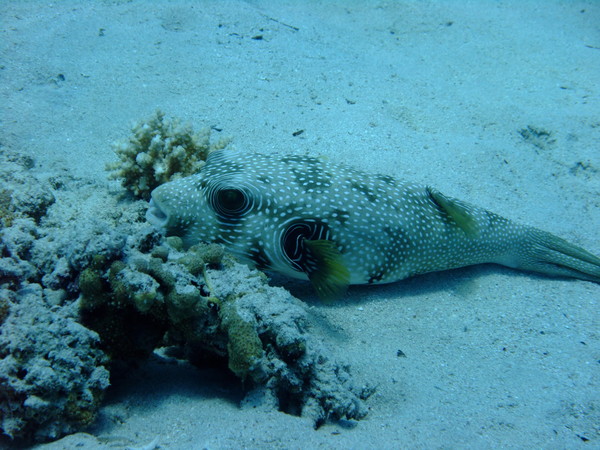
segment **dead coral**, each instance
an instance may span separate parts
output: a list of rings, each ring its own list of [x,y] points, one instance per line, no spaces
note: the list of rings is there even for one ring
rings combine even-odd
[[[94,418],[108,382],[108,372],[119,359],[128,363],[141,361],[159,347],[169,347],[195,364],[217,361],[221,367],[228,367],[250,390],[245,404],[261,398],[264,405],[311,418],[316,426],[329,418],[361,418],[366,412],[363,400],[369,392],[354,384],[347,367],[329,358],[327,349],[311,335],[306,307],[286,291],[268,286],[265,275],[241,265],[215,244],[200,244],[184,251],[181,239],[174,237],[165,239],[144,221],[145,202],[137,201],[124,205],[93,181],[58,175],[29,189],[26,180],[33,161],[22,163],[1,160],[0,179],[6,182],[0,193],[0,217],[4,222],[0,235],[0,432],[13,437],[43,441],[85,428]],[[125,146],[150,149],[157,166],[136,164],[140,151],[124,150],[121,164],[113,168],[114,176],[128,178],[131,190],[146,196],[167,172],[175,176],[199,169],[209,151],[225,144],[211,145],[207,134],[194,140],[192,130],[165,120],[159,112]],[[187,168],[163,160],[169,151],[184,159],[199,152],[203,157],[187,160]],[[187,138],[179,141],[173,136],[187,134]],[[54,191],[57,196],[41,194]]]
[[[109,374],[104,365],[108,362],[103,352],[98,349],[98,335],[76,322],[76,308],[53,308],[51,297],[38,284],[30,284],[14,294],[10,312],[1,326],[0,341],[0,430],[12,438],[44,440],[58,437],[90,425],[94,419],[104,392],[109,384]]]
[[[149,226],[142,223],[143,215],[137,212],[135,203],[125,208],[116,207],[117,202],[95,185],[93,191],[96,198],[81,198],[81,191],[73,192],[72,184],[79,181],[72,177],[60,189],[62,194],[55,197],[50,192],[58,183],[38,182],[35,174],[29,173],[30,164],[19,164],[11,160],[10,155],[0,154],[0,180],[5,183],[0,208],[12,215],[0,230],[0,434],[14,438],[18,445],[58,438],[64,434],[83,429],[93,421],[101,402],[102,394],[108,383],[108,357],[99,347],[98,334],[80,324],[76,300],[79,295],[76,279],[85,268],[108,264],[119,257],[133,229]],[[150,248],[155,245],[140,240],[136,245]],[[99,204],[96,197],[106,200]]]
[[[367,413],[363,401],[369,391],[354,385],[348,367],[330,359],[324,346],[308,332],[309,326],[305,305],[283,289],[269,286],[264,274],[238,263],[215,244],[200,244],[183,253],[176,240],[170,239],[174,247],[166,242],[146,252],[133,248],[127,250],[124,260],[112,263],[109,267],[91,268],[80,276],[82,321],[100,334],[105,351],[115,358],[132,357],[138,349],[138,356],[148,356],[155,346],[179,346],[191,362],[225,358],[231,371],[250,387],[270,398],[280,410],[311,418],[317,426],[329,418],[360,419]],[[140,333],[148,338],[140,341]],[[149,336],[148,328],[155,332]]]
[[[135,125],[132,129],[132,134],[126,141],[115,144],[114,148],[119,160],[106,166],[111,173],[110,177],[114,179],[120,179],[123,187],[132,193],[135,197],[148,200],[152,190],[161,184],[177,178],[190,175],[199,171],[207,157],[212,151],[226,147],[231,140],[222,138],[216,142],[210,143],[211,128],[204,128],[195,134],[190,125],[184,125],[178,119],[167,120],[163,112],[157,110],[153,116]]]
[[[246,370],[240,373],[253,381],[254,391],[249,395],[254,401],[273,403],[279,410],[311,419],[316,428],[329,419],[360,419],[368,413],[363,401],[372,393],[372,388],[367,386],[356,386],[347,366],[328,357],[326,346],[309,333],[310,327],[306,306],[284,289],[268,286],[263,274],[244,265],[237,264],[226,271],[211,270],[207,272],[213,292],[219,298],[226,298],[230,312],[234,310],[239,319],[252,326],[254,332],[262,344],[262,351],[258,352],[251,347],[240,355],[229,354],[229,365]],[[245,336],[248,332],[245,326],[238,331]],[[241,356],[241,361],[231,360]]]
[[[41,220],[46,214],[48,209],[55,201],[55,197],[51,191],[49,183],[40,181],[34,177],[23,178],[16,176],[14,172],[9,174],[5,173],[0,174],[0,180],[5,180],[8,174],[13,180],[21,184],[17,189],[8,189],[4,188],[0,189],[0,228],[12,226],[16,218],[25,217],[29,217],[33,219],[39,224]]]
[[[0,189],[0,227],[11,227],[15,216],[15,208],[12,201],[12,190],[8,189]]]

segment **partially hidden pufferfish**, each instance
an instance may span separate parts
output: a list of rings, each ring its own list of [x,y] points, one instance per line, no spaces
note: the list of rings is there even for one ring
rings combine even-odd
[[[389,283],[419,274],[483,263],[495,263],[518,269],[600,282],[600,258],[550,233],[514,222],[481,208],[444,195],[431,187],[399,181],[389,176],[371,175],[343,165],[328,163],[318,157],[267,155],[230,150],[219,150],[210,154],[203,168],[197,174],[161,185],[153,191],[146,219],[155,226],[164,229],[167,235],[181,236],[187,248],[201,241],[221,243],[236,256],[263,269],[276,271],[295,278],[310,280],[320,298],[329,299],[341,296],[349,284]]]

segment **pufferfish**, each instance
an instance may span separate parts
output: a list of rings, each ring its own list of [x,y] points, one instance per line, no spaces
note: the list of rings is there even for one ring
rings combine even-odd
[[[517,269],[600,282],[600,258],[583,249],[547,232],[528,226],[518,224],[484,209],[445,195],[431,187],[397,180],[387,175],[371,175],[359,170],[310,156],[268,155],[229,150],[219,150],[210,154],[204,166],[197,174],[161,185],[153,191],[146,220],[168,234],[181,237],[186,248],[201,241],[220,243],[236,256],[264,270],[271,270],[296,278],[310,280],[320,298],[331,299],[342,296],[349,284],[371,284],[395,282],[415,275],[483,263],[495,263]]]

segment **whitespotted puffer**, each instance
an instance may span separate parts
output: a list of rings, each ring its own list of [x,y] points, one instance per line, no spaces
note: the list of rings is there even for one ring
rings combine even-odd
[[[147,220],[170,235],[180,236],[187,248],[201,241],[221,243],[236,256],[263,269],[276,271],[292,277],[310,280],[321,299],[341,297],[349,284],[389,283],[419,274],[483,263],[495,263],[518,269],[600,282],[600,258],[579,247],[545,231],[516,223],[481,208],[444,195],[433,188],[400,181],[388,176],[370,174],[342,165],[307,156],[266,155],[229,150],[219,150],[212,153],[198,174],[164,184],[153,190]]]

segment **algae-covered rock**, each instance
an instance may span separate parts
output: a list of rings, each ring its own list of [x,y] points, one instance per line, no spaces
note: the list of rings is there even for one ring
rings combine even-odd
[[[16,218],[21,217],[30,217],[38,224],[43,216],[44,217],[48,209],[55,201],[55,197],[51,190],[48,182],[41,181],[34,177],[29,176],[25,179],[15,176],[21,184],[18,189],[0,188],[0,227],[10,227]],[[0,173],[0,179],[5,178]]]
[[[11,292],[5,289],[0,289],[0,328],[9,314],[10,306],[9,297]]]
[[[246,328],[249,323],[262,345],[261,355],[251,344],[243,348],[241,354],[229,353],[229,365],[241,368],[240,373],[252,381],[251,403],[255,406],[259,397],[268,404],[275,402],[275,406],[285,412],[310,418],[317,427],[329,419],[360,419],[368,413],[364,401],[373,391],[371,387],[355,385],[349,367],[329,357],[326,346],[309,333],[310,328],[306,306],[284,289],[269,286],[263,274],[237,262],[225,270],[212,270],[206,271],[215,296],[226,299],[228,309],[235,309],[235,313],[242,321],[237,320],[241,335],[252,335]],[[228,351],[236,348],[228,345]],[[252,337],[250,343],[258,342]]]
[[[15,207],[12,200],[12,190],[8,189],[0,189],[0,227],[8,227],[12,226],[13,221],[15,217]]]
[[[224,250],[223,246],[216,244],[209,244],[201,243],[191,247],[182,257],[177,260],[178,264],[183,264],[191,274],[196,275],[202,274],[206,266],[216,266],[222,262],[224,255]]]
[[[225,256],[220,246],[201,244],[183,251],[178,241],[166,240],[145,252],[131,247],[123,259],[96,271],[96,275],[84,272],[80,279],[83,323],[100,334],[103,348],[113,357],[131,357],[137,344],[140,357],[149,355],[154,346],[178,346],[192,363],[214,359],[225,359],[228,368],[254,392],[262,391],[264,397],[274,399],[275,406],[283,411],[308,417],[318,426],[329,418],[359,419],[367,413],[363,401],[369,391],[354,385],[348,367],[328,357],[325,346],[310,335],[306,307],[284,289],[269,286],[265,275]],[[150,327],[152,320],[153,340],[137,341],[136,334]],[[98,291],[104,303],[98,306]]]
[[[114,360],[133,362],[147,358],[161,340],[166,328],[165,314],[156,310],[165,309],[161,304],[158,283],[146,274],[134,270],[122,261],[116,261],[105,267],[89,267],[82,272],[79,279],[81,294],[79,305],[80,322],[100,335],[100,347]]]
[[[0,229],[0,288],[15,290],[25,281],[36,282],[39,278],[39,272],[37,267],[28,258],[38,236],[37,228],[33,220],[29,218],[16,218],[11,227]]]
[[[223,303],[220,312],[221,325],[227,334],[227,342],[228,364],[229,368],[235,375],[244,380],[263,355],[263,345],[258,335],[256,322],[252,316],[242,317],[235,304],[235,300],[230,300]]]
[[[138,198],[149,199],[151,191],[161,184],[176,178],[190,175],[197,172],[203,165],[209,153],[227,146],[230,140],[222,139],[215,142],[210,142],[211,128],[204,128],[196,134],[190,125],[185,125],[176,119],[171,120],[165,119],[165,114],[158,109],[150,118],[135,125],[132,129],[132,134],[126,141],[115,144],[114,149],[120,161],[108,165],[107,170],[111,171],[111,178],[121,180],[121,185]]]
[[[329,358],[327,349],[310,335],[306,307],[285,290],[269,287],[266,275],[240,264],[219,245],[202,243],[185,250],[180,237],[165,238],[144,221],[147,202],[119,200],[94,179],[82,180],[68,173],[27,185],[29,166],[5,164],[5,155],[0,154],[0,179],[6,183],[0,192],[0,359],[0,422],[3,433],[16,439],[43,441],[81,430],[93,422],[108,382],[109,370],[136,365],[161,347],[168,347],[194,364],[217,363],[220,368],[231,370],[249,391],[249,398],[273,399],[270,405],[285,412],[310,417],[317,426],[328,418],[358,419],[364,415],[364,390],[355,387],[347,367]],[[134,129],[134,136],[117,151],[121,160],[112,167],[113,175],[135,194],[146,198],[155,184],[199,170],[208,153],[226,142],[211,144],[207,130],[198,134],[159,113]]]
[[[91,424],[95,417],[105,390],[109,384],[109,373],[105,366],[108,362],[104,353],[98,348],[99,340],[98,335],[76,322],[76,307],[52,307],[40,285],[30,284],[14,294],[11,309],[0,329],[0,425],[2,433],[14,438],[42,440],[52,439],[83,428]]]
[[[216,263],[215,255],[219,253],[210,246],[199,246],[184,253],[180,252],[177,244],[175,249],[165,242],[144,252],[135,246],[127,248],[123,259],[97,267],[87,267],[79,277],[80,297],[80,313],[82,322],[100,335],[102,348],[114,359],[127,361],[144,359],[156,348],[168,339],[179,345],[190,342],[206,341],[205,347],[211,347],[210,340],[205,336],[218,328],[217,316],[209,312],[211,300],[202,275],[205,259]],[[145,231],[141,231],[139,235],[133,236],[131,240],[146,241]],[[224,353],[224,345],[219,343],[217,353]],[[202,250],[206,249],[206,259]]]

